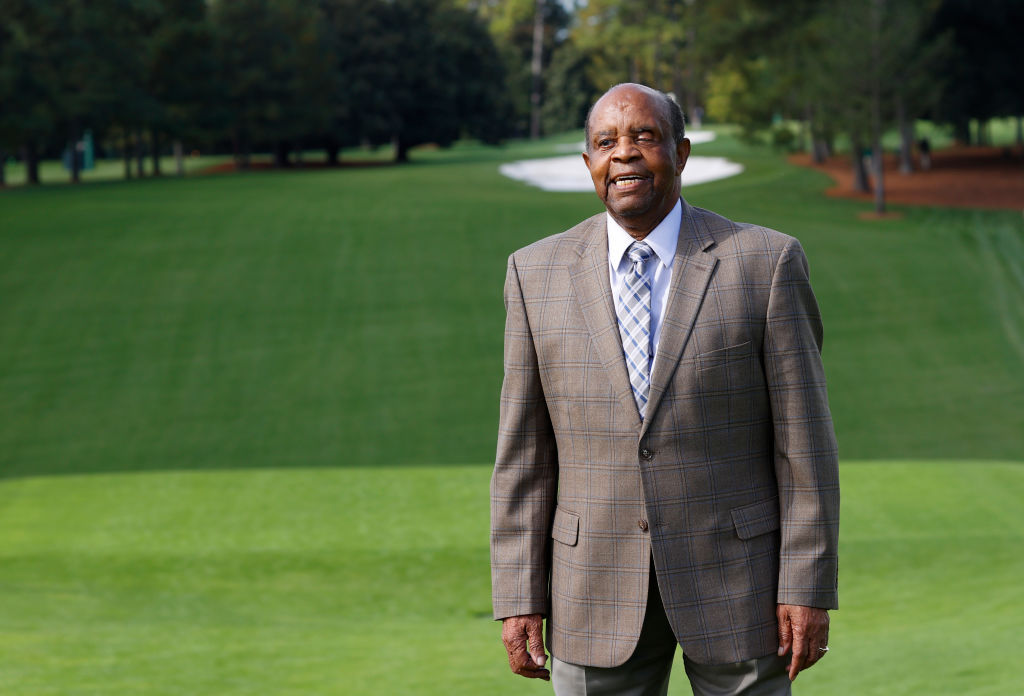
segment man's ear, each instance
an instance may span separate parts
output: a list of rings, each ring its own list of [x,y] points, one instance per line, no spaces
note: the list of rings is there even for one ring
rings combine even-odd
[[[677,175],[682,173],[690,153],[691,147],[690,141],[688,138],[684,138],[676,145],[677,159],[676,171]]]
[[[590,165],[590,161],[588,153],[585,150],[582,154],[583,159],[589,171]]]

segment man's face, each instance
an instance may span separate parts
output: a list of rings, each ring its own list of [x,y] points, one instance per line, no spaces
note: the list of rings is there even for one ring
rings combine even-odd
[[[635,87],[625,86],[608,93],[599,100],[590,117],[590,139],[583,157],[590,171],[596,192],[614,219],[633,236],[645,237],[671,210],[680,194],[680,177],[690,150],[689,139],[674,144],[670,123],[663,107],[655,96]]]

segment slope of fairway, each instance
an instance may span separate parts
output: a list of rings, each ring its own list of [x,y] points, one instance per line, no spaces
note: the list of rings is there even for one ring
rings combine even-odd
[[[487,489],[501,379],[502,287],[507,254],[601,209],[592,194],[548,194],[501,177],[499,163],[554,154],[556,142],[491,149],[469,145],[422,154],[409,166],[151,180],[0,191],[0,694],[429,694],[548,693],[510,678],[488,610]],[[1016,212],[905,208],[902,220],[858,221],[859,204],[823,198],[824,176],[786,165],[778,154],[742,145],[725,134],[695,151],[743,163],[743,175],[684,191],[691,203],[797,235],[806,246],[826,329],[825,360],[843,464],[841,598],[828,665],[801,677],[811,694],[1004,694],[1020,681],[1015,638],[1024,617],[1020,605],[1024,436],[1024,219]]]
[[[399,468],[383,466],[371,469],[108,474],[8,481],[0,485],[0,690],[5,696],[66,694],[347,694],[483,694],[546,693],[544,686],[522,684],[505,666],[497,625],[489,619],[486,466]],[[1009,694],[1019,685],[1019,581],[1024,573],[1024,465],[970,462],[874,462],[843,465],[842,609],[833,616],[832,652],[823,664],[800,678],[806,693],[863,695]],[[671,693],[689,693],[679,669]]]
[[[507,253],[599,210],[594,195],[546,193],[501,177],[497,162],[554,151],[551,143],[498,150],[466,146],[406,167],[270,173],[0,192],[0,476],[86,471],[414,464],[433,461],[482,462],[493,456],[503,319],[501,293]],[[697,150],[744,163],[743,175],[686,191],[691,202],[797,235],[806,246],[826,326],[825,360],[843,457],[1017,458],[1024,450],[1024,218],[1010,211],[907,209],[905,219],[875,223],[857,220],[858,204],[823,198],[824,176],[785,164],[778,155],[721,137]]]

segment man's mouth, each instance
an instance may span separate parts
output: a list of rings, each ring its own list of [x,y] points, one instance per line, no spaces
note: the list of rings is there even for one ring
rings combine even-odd
[[[612,184],[619,189],[626,189],[635,187],[646,181],[648,178],[640,175],[623,175],[617,177],[612,180]]]

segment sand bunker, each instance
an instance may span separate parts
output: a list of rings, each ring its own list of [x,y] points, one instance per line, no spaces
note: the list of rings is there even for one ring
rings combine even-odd
[[[499,170],[503,175],[549,191],[574,192],[593,192],[593,184],[580,154],[585,146],[581,143],[563,147],[573,150],[575,154],[563,156],[519,161],[502,165]],[[743,171],[742,165],[720,157],[705,157],[690,155],[682,175],[683,187],[735,176]],[[714,133],[709,131],[696,131],[687,134],[693,144],[708,142],[714,138]]]

